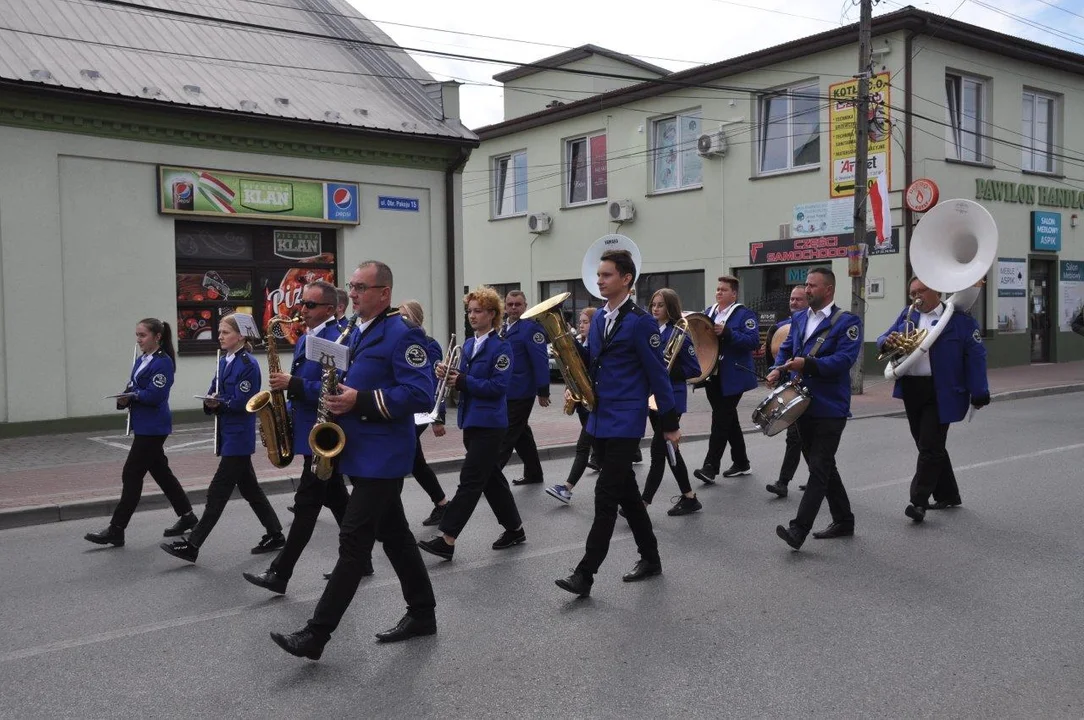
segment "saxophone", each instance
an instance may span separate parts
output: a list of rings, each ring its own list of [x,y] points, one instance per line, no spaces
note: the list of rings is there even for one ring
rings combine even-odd
[[[313,455],[313,472],[321,480],[330,479],[333,469],[333,461],[344,449],[346,440],[344,432],[339,425],[331,421],[325,398],[334,393],[339,381],[339,374],[333,364],[324,361],[316,421],[308,437],[308,441]],[[337,340],[336,344],[342,344],[354,328],[359,315],[355,314]]]
[[[280,468],[288,466],[294,458],[292,426],[292,420],[288,411],[284,391],[276,391],[262,390],[249,399],[245,406],[248,412],[257,414],[261,442],[266,448],[269,460],[273,466]],[[276,324],[295,324],[301,322],[301,317],[286,318],[275,316],[268,321],[266,331],[268,373],[281,373],[281,367],[273,330]]]

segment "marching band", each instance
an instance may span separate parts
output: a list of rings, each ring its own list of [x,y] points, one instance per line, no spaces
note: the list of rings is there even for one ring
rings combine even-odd
[[[365,576],[373,573],[371,550],[380,540],[402,587],[407,613],[377,640],[390,643],[437,632],[436,599],[420,550],[451,561],[457,540],[484,495],[503,531],[491,548],[505,550],[526,542],[523,519],[502,469],[513,449],[524,459],[525,478],[516,485],[542,484],[541,466],[527,420],[535,401],[549,405],[547,348],[551,346],[565,381],[565,412],[577,414],[581,430],[568,480],[544,491],[566,505],[587,466],[597,469],[593,518],[582,557],[570,575],[555,580],[559,589],[587,598],[606,557],[619,513],[627,519],[640,557],[622,579],[631,583],[662,574],[661,552],[648,510],[668,466],[682,492],[667,515],[685,515],[702,509],[682,455],[680,422],[691,386],[705,389],[713,411],[707,455],[694,476],[712,485],[729,444],[732,465],[720,474],[727,478],[753,473],[737,411],[739,399],[759,386],[751,355],[762,343],[757,313],[738,303],[738,278],[719,277],[715,303],[703,313],[683,313],[679,294],[665,287],[651,295],[648,311],[635,303],[639,251],[628,241],[592,246],[584,260],[584,281],[602,304],[579,313],[578,334],[569,329],[560,307],[568,292],[527,309],[525,295],[514,291],[503,300],[491,286],[473,289],[462,301],[473,335],[460,347],[453,335],[446,352],[421,329],[425,311],[415,300],[392,306],[393,272],[384,262],[366,261],[354,271],[348,288],[355,315],[347,320],[335,287],[321,280],[305,287],[297,320],[306,324],[288,372],[276,371],[269,351],[269,393],[283,393],[289,414],[272,429],[270,415],[259,415],[264,445],[272,434],[304,459],[287,537],[253,470],[256,413],[248,402],[261,389],[261,371],[237,316],[225,316],[218,329],[223,356],[202,404],[216,418],[215,447],[220,463],[209,488],[203,516],[198,520],[162,449],[172,427],[168,401],[175,364],[170,326],[152,317],[136,326],[137,354],[126,391],[117,396],[117,408],[128,411],[135,438],[122,477],[123,493],[107,529],[85,535],[94,544],[121,546],[148,471],[164,491],[179,519],[163,534],[181,538],[160,546],[170,554],[193,563],[236,485],[267,531],[251,552],[279,552],[266,571],[243,578],[272,592],[283,594],[323,506],[329,508],[340,528],[338,561],[308,623],[295,633],[271,633],[272,640],[291,655],[318,660]],[[763,346],[773,365],[765,379],[771,391],[754,413],[754,424],[769,437],[786,430],[786,460],[768,491],[782,499],[803,458],[810,472],[796,515],[775,534],[794,550],[801,549],[808,535],[824,540],[854,535],[855,519],[835,456],[851,410],[850,372],[862,349],[863,329],[858,317],[835,305],[836,277],[829,268],[814,268],[790,296],[790,316],[771,329]],[[913,302],[876,341],[887,356],[919,455],[905,515],[920,524],[929,510],[956,507],[963,503],[945,445],[949,425],[990,401],[984,348],[970,309],[968,288],[989,269],[979,257],[954,275],[957,286],[919,261],[908,291]],[[444,435],[444,403],[454,390],[465,455],[455,496],[448,500],[421,450],[420,437],[431,424],[437,437]],[[401,495],[405,476],[413,474],[434,504],[423,525],[437,527],[437,536],[417,542],[405,517]],[[342,367],[312,360],[307,344],[339,343],[346,361]],[[650,425],[650,464],[641,493],[632,463]],[[344,439],[328,452],[311,438],[324,420]],[[923,253],[923,238],[940,230],[927,216],[916,230],[911,255]],[[825,499],[832,519],[822,531],[812,529]],[[316,471],[317,459],[331,465],[328,475]],[[276,321],[268,317],[268,343]],[[943,303],[939,290],[956,294]]]

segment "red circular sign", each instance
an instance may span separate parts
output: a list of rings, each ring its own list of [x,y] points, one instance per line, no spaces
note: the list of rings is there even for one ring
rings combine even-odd
[[[913,181],[907,189],[905,195],[905,203],[912,212],[925,212],[938,203],[939,189],[935,182],[929,179],[922,178]]]

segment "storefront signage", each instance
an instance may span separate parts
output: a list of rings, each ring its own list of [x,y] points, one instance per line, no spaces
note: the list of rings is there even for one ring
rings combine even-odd
[[[749,250],[750,265],[763,265],[843,259],[848,257],[848,248],[854,240],[853,233],[812,237],[792,238],[750,243]],[[876,255],[894,254],[899,252],[899,228],[894,228],[890,239],[882,245],[877,245],[875,232],[869,232],[866,237],[867,255]]]
[[[1061,213],[1041,211],[1031,211],[1032,223],[1032,249],[1038,251],[1061,251]]]
[[[976,178],[976,187],[975,200],[994,201],[1070,209],[1084,209],[1084,191],[1060,187],[1041,186]]]
[[[939,197],[939,189],[935,181],[925,178],[920,178],[912,182],[905,191],[905,205],[913,212],[925,212],[937,204]]]
[[[829,191],[832,198],[854,195],[854,187],[856,156],[858,79],[829,85],[829,141],[832,165]],[[868,129],[868,157],[867,164],[868,182],[883,172],[890,179],[891,146],[890,125],[890,74],[886,72],[872,77],[869,82],[869,101],[866,121]]]
[[[418,212],[420,209],[419,199],[415,198],[395,197],[387,196],[378,196],[378,208],[386,210],[392,210],[412,212]]]
[[[339,224],[359,224],[358,195],[359,185],[351,183],[281,177],[194,168],[159,166],[159,212],[165,214],[208,217],[273,218],[277,221],[325,222]]]
[[[294,260],[307,260],[317,258],[322,254],[322,236],[320,232],[308,231],[274,230],[273,234],[274,242],[274,254],[279,257]]]
[[[1059,329],[1065,332],[1071,331],[1071,322],[1084,305],[1084,262],[1078,261],[1061,261],[1059,265],[1059,285],[1060,295],[1059,320]]]
[[[1018,258],[999,258],[998,263],[997,296],[998,300],[997,311],[998,333],[1023,333],[1027,331],[1027,299],[1026,294],[1027,260]]]

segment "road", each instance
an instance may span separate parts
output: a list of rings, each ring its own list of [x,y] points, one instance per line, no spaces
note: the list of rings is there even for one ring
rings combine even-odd
[[[667,478],[651,511],[663,554],[664,576],[631,586],[619,580],[636,558],[630,532],[621,525],[589,600],[577,600],[552,584],[578,561],[591,517],[591,473],[566,508],[533,487],[515,489],[529,542],[502,553],[488,548],[500,531],[484,502],[468,526],[451,563],[426,556],[438,599],[438,635],[392,646],[374,644],[373,633],[391,626],[404,612],[399,588],[383,553],[319,663],[290,658],[271,643],[267,631],[300,629],[311,612],[335,557],[335,523],[323,517],[285,597],[273,596],[242,581],[241,571],[263,569],[269,559],[247,553],[262,530],[244,503],[234,499],[193,567],[158,550],[161,529],[172,521],[168,510],[136,513],[122,549],[98,549],[81,539],[100,519],[55,523],[0,532],[0,718],[301,718],[318,716],[391,718],[866,717],[1084,717],[1084,538],[1078,519],[1084,496],[1078,396],[1053,396],[992,405],[949,434],[965,505],[956,511],[934,512],[918,527],[903,516],[914,452],[904,419],[875,417],[849,423],[838,459],[857,517],[856,538],[809,542],[794,553],[773,534],[797,510],[797,493],[778,501],[764,491],[782,457],[783,439],[748,436],[755,474],[698,489],[705,511],[689,517],[669,518],[663,511],[677,487]],[[408,479],[407,512],[420,538],[431,536],[419,523],[429,510],[424,494]],[[549,479],[562,477],[569,460],[546,463]],[[703,442],[684,448],[692,466],[702,458]],[[271,498],[284,520],[288,496]]]

